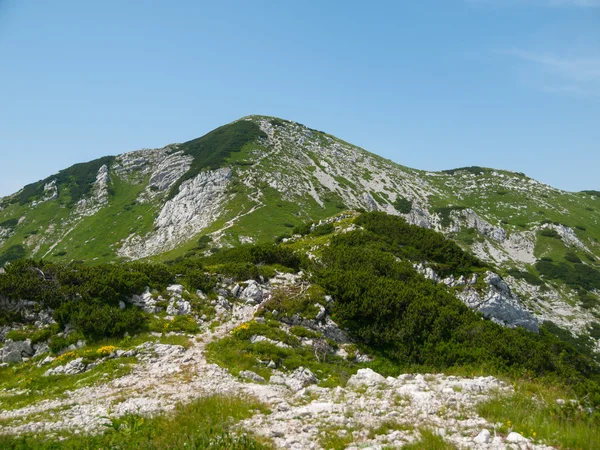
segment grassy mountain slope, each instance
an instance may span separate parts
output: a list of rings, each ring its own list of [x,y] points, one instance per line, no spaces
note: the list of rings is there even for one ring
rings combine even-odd
[[[347,209],[377,210],[403,215],[408,222],[443,232],[497,270],[537,316],[579,333],[586,333],[599,314],[600,234],[598,192],[571,193],[558,190],[518,173],[475,167],[433,173],[407,168],[372,154],[332,136],[291,121],[262,116],[248,116],[187,143],[175,144],[159,149],[137,151],[73,166],[0,201],[0,263],[27,256],[65,262],[79,260],[97,263],[143,258],[164,261],[185,256],[207,254],[213,249],[271,240],[276,236],[290,236],[296,226],[311,220],[322,220]]]

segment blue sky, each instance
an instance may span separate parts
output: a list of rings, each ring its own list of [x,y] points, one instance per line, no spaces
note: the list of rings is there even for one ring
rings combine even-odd
[[[156,147],[197,137],[220,125],[250,114],[266,114],[294,120],[337,136],[404,165],[431,171],[475,164],[518,171],[565,190],[600,189],[600,0],[508,0],[284,1],[157,1],[0,0],[0,195],[5,195],[74,163],[146,147]]]

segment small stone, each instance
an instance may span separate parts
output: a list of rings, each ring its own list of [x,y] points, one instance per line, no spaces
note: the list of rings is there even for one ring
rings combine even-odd
[[[515,432],[511,432],[506,438],[506,442],[517,443],[524,442],[528,442],[528,439],[527,439],[520,434]]]
[[[474,442],[480,444],[488,444],[491,440],[491,435],[489,431],[485,429],[484,429],[474,438]]]
[[[252,371],[246,370],[244,371],[240,371],[239,375],[241,377],[257,383],[265,383],[266,381],[263,377],[259,375]]]

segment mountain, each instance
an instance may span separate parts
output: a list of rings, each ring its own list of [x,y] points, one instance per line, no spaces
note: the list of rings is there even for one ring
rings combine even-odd
[[[569,193],[554,189],[520,174],[475,166],[435,173],[405,168],[319,131],[276,118],[251,115],[186,143],[106,157],[73,166],[0,200],[0,449],[92,448],[338,449],[347,448],[583,448],[600,449],[600,345],[597,192]]]
[[[579,335],[588,333],[590,325],[598,321],[600,282],[600,223],[600,191],[573,193],[559,190],[517,173],[474,166],[432,173],[401,166],[325,133],[291,121],[262,116],[249,116],[221,127],[196,140],[155,149],[144,149],[75,165],[0,200],[0,265],[23,256],[61,262],[84,260],[91,263],[144,259],[164,261],[186,256],[209,254],[217,249],[247,243],[271,242],[275,237],[286,238],[303,222],[324,220],[346,210],[376,210],[404,217],[407,222],[442,232],[495,269],[540,321],[550,321]]]

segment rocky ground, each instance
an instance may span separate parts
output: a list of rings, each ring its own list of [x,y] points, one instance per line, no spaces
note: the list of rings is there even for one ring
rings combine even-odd
[[[272,439],[278,448],[295,449],[318,449],[325,436],[333,434],[348,442],[348,448],[397,448],[418,438],[420,429],[429,428],[460,448],[527,449],[550,448],[532,443],[516,433],[511,433],[505,438],[495,434],[495,424],[488,423],[476,414],[474,406],[497,392],[507,392],[512,389],[493,377],[466,378],[441,375],[406,374],[395,378],[385,378],[369,369],[362,369],[350,379],[346,387],[322,388],[317,386],[318,378],[307,369],[299,369],[292,373],[275,372],[267,382],[252,372],[241,373],[242,377],[234,377],[228,370],[209,363],[205,356],[205,348],[208,343],[225,336],[236,327],[252,318],[258,306],[250,303],[235,303],[219,327],[192,338],[192,345],[187,349],[181,346],[146,342],[134,350],[138,363],[130,374],[106,383],[69,392],[64,398],[43,401],[20,409],[0,411],[0,434],[53,433],[67,430],[88,433],[102,432],[110,418],[130,413],[149,415],[171,410],[180,402],[188,402],[201,396],[219,393],[252,395],[270,407],[271,414],[258,413],[240,424],[242,428]]]

